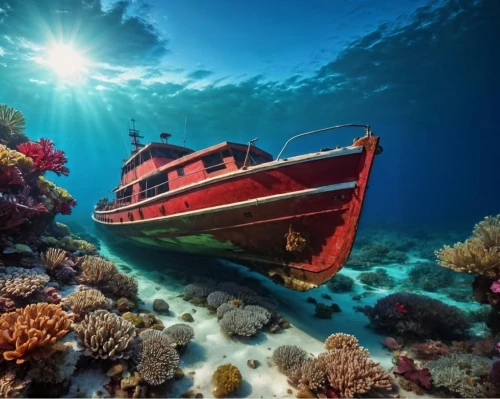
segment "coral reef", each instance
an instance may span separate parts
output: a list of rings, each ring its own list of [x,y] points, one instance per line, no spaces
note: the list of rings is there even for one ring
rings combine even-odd
[[[241,385],[242,381],[242,377],[239,369],[231,364],[225,364],[217,368],[213,375],[213,381],[215,388],[213,392],[215,398],[219,398],[226,397],[229,395],[234,393]]]
[[[287,375],[291,374],[302,366],[302,364],[310,358],[308,353],[300,347],[293,345],[284,345],[280,346],[274,350],[271,358],[274,363],[283,374]]]
[[[33,294],[37,290],[43,287],[49,282],[50,278],[44,273],[42,269],[31,269],[31,270],[15,267],[5,267],[0,274],[0,296],[11,298],[26,298]]]
[[[407,293],[395,293],[378,300],[374,306],[358,307],[357,310],[361,311],[368,317],[375,328],[387,334],[396,335],[411,339],[454,339],[467,336],[470,324],[464,313],[457,308],[446,304],[440,301],[420,295]]]
[[[221,291],[214,291],[207,296],[207,305],[215,309],[216,309],[221,305],[230,301],[236,299],[236,297],[228,293]]]
[[[109,359],[129,358],[132,348],[132,344],[135,337],[135,328],[132,323],[119,316],[104,310],[99,310],[85,316],[85,318],[76,329],[79,346],[85,350],[83,354],[94,358]]]
[[[224,313],[222,318],[220,321],[220,325],[223,332],[230,336],[234,335],[245,336],[253,336],[270,321],[271,313],[265,309],[258,306],[250,305],[243,308],[236,307]]]
[[[20,309],[13,312],[0,315],[0,349],[4,359],[8,361],[15,360],[18,365],[32,359],[37,360],[48,357],[54,352],[53,344],[67,334],[71,325],[71,318],[57,305],[42,303],[25,306],[27,307]]]
[[[358,280],[363,284],[373,287],[391,288],[395,286],[395,281],[389,275],[385,269],[378,268],[373,272],[366,272],[362,273],[358,276]]]
[[[29,386],[31,381],[23,376],[19,369],[11,367],[8,369],[0,369],[0,397],[5,398],[13,398],[26,397],[26,391]]]
[[[477,356],[469,354],[452,353],[448,356],[430,362],[426,364],[430,371],[433,383],[437,387],[445,388],[452,394],[463,398],[478,397],[497,397],[499,392],[495,388],[488,380],[491,367],[489,362],[483,360]]]
[[[185,287],[184,292],[187,297],[194,298],[205,298],[215,290],[215,287],[211,285],[194,283],[196,284],[190,284]]]
[[[0,104],[0,144],[6,145],[9,149],[15,149],[17,145],[28,140],[28,137],[24,134],[25,124],[25,119],[23,114],[17,110],[4,104]]]
[[[318,360],[327,377],[328,384],[339,397],[350,398],[367,394],[374,390],[383,390],[392,391],[392,385],[390,379],[385,372],[377,363],[373,362],[365,352],[360,352],[346,347],[341,349],[335,349],[319,355]]]
[[[75,292],[67,296],[65,300],[65,304],[69,306],[74,313],[80,317],[87,313],[95,310],[102,309],[106,308],[108,304],[106,298],[100,291],[93,289],[84,289]]]
[[[325,349],[330,350],[346,348],[356,348],[360,345],[358,339],[354,336],[349,334],[341,333],[337,333],[329,336],[325,341],[324,345]]]
[[[171,326],[165,329],[164,332],[169,338],[172,346],[178,348],[182,348],[186,346],[194,337],[194,329],[190,326],[186,324],[179,323]]]
[[[396,366],[393,372],[402,376],[406,379],[426,389],[431,389],[431,381],[428,368],[418,368],[414,361],[406,356],[398,356],[396,359]]]
[[[330,290],[337,293],[341,293],[348,292],[352,290],[354,286],[354,279],[348,276],[338,273],[334,277],[327,282],[327,285]]]
[[[171,348],[171,342],[170,337],[159,331],[151,330],[147,330],[140,333],[138,339],[139,343],[134,347],[134,359],[137,364],[137,369],[144,381],[151,385],[158,385],[162,384],[167,380],[173,378],[179,362],[179,356],[175,349]]]
[[[28,374],[31,379],[36,382],[52,384],[59,384],[70,378],[74,373],[76,369],[76,365],[82,353],[74,350],[70,344],[57,344],[54,348],[55,352],[49,357],[41,360],[37,362],[31,361],[32,367]]]

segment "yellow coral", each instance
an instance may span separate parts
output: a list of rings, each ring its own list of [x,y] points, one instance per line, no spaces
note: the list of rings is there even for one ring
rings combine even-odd
[[[65,303],[71,308],[73,312],[79,316],[81,316],[85,313],[99,309],[105,308],[107,304],[106,298],[100,291],[93,289],[89,289],[87,290],[83,290],[77,291],[71,294],[65,299]]]
[[[48,249],[45,253],[41,254],[41,257],[47,268],[51,270],[54,269],[65,260],[66,256],[66,251],[65,251],[61,249],[52,248],[48,248]]]
[[[15,360],[19,364],[31,359],[38,360],[50,356],[53,352],[52,345],[66,334],[69,330],[72,321],[70,317],[62,310],[60,305],[41,303],[25,306],[27,307],[6,314],[2,314],[0,318],[0,347],[5,360]]]
[[[216,398],[220,398],[225,397],[230,394],[235,392],[241,385],[242,381],[242,377],[239,369],[231,364],[225,364],[217,368],[213,376],[213,380],[215,387],[213,393]]]
[[[341,333],[337,333],[331,335],[326,339],[324,347],[328,350],[338,349],[345,348],[355,348],[359,346],[359,340],[354,336],[349,334]]]
[[[458,272],[474,273],[483,275],[489,277],[496,278],[500,276],[500,214],[495,217],[487,217],[476,225],[471,238],[462,243],[456,243],[453,247],[445,246],[442,249],[435,251],[438,261],[440,265]]]

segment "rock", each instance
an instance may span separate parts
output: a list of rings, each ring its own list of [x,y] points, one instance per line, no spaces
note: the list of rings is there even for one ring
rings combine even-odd
[[[196,313],[197,310],[196,309],[192,309],[192,312],[193,314]]]
[[[188,373],[188,377],[191,379],[194,379],[195,373],[195,371],[192,371]]]
[[[125,390],[129,388],[135,388],[141,381],[141,377],[139,373],[136,372],[130,377],[122,379],[120,385],[121,389]]]
[[[362,297],[360,296],[362,295],[356,294],[351,297],[352,299],[357,301],[361,300]]]
[[[316,304],[317,302],[317,300],[316,299],[312,297],[308,297],[307,300],[308,303]]]
[[[164,326],[162,322],[160,321],[156,323],[151,326],[150,328],[156,330],[163,331],[165,327]]]
[[[169,305],[164,299],[160,299],[158,298],[153,301],[153,307],[154,311],[159,312],[168,312],[169,310]]]
[[[287,394],[291,395],[292,394],[292,390],[291,389],[287,389]]]
[[[116,302],[116,307],[119,312],[126,312],[130,311],[135,307],[135,303],[126,298],[119,298]]]
[[[193,390],[189,390],[187,391],[180,396],[182,398],[194,398],[195,396],[195,394]]]
[[[174,380],[178,381],[184,378],[184,374],[183,370],[179,367],[177,367],[174,373]]]
[[[114,365],[107,371],[107,376],[112,377],[119,375],[121,375],[125,369],[123,365],[119,363]]]
[[[334,303],[334,304],[331,305],[331,309],[332,309],[334,313],[342,312],[341,307],[340,309],[339,305]]]
[[[192,304],[196,306],[200,306],[204,305],[203,299],[201,298],[200,298],[194,297],[196,298],[192,298],[188,301]]]
[[[320,297],[330,300],[333,298],[329,295],[324,293],[320,295],[322,296]]]
[[[194,320],[191,314],[189,313],[183,313],[181,317],[183,321],[188,322],[193,322]]]
[[[281,324],[281,328],[286,329],[287,329],[291,328],[291,324],[289,322],[285,322]]]
[[[203,398],[203,394],[201,393],[197,393],[194,397],[200,399],[198,398]]]
[[[155,290],[159,291],[161,288],[159,286],[155,286]]]
[[[280,330],[280,326],[277,324],[270,324],[268,327],[268,331],[271,333],[276,333]]]
[[[260,364],[258,360],[248,360],[247,362],[247,366],[253,369],[256,369],[259,365]]]
[[[136,327],[141,328],[139,327],[144,327],[144,320],[138,315],[134,314],[130,312],[127,312],[122,315],[123,318],[130,322]]]

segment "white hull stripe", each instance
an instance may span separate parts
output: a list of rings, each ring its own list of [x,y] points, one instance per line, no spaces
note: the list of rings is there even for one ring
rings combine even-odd
[[[215,183],[247,174],[251,174],[305,162],[318,160],[359,153],[363,151],[364,147],[346,147],[322,153],[307,154],[291,158],[287,160],[282,159],[278,161],[274,161],[249,168],[245,170],[239,170],[222,175],[210,178],[185,186],[179,188],[136,203],[111,210],[105,211],[96,211],[97,214],[109,214],[136,208],[138,205],[142,206],[162,198],[173,196],[192,189]],[[118,188],[120,189],[138,182],[143,179],[139,179]]]
[[[143,220],[112,223],[103,222],[98,220],[92,214],[92,218],[97,222],[106,225],[113,226],[117,226],[134,224],[167,220],[169,219],[190,216],[196,216],[210,213],[226,211],[254,205],[255,206],[262,204],[270,203],[284,200],[296,197],[311,195],[333,191],[348,189],[352,189],[356,187],[356,181],[336,184],[286,193],[253,199],[230,204],[201,209],[202,210],[189,211],[172,215],[164,216],[156,218]]]

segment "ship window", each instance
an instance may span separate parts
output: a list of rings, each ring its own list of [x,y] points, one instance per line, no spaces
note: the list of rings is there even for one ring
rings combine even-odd
[[[226,149],[227,150],[223,150],[222,153],[222,157],[225,158],[231,157],[231,153],[230,151]]]
[[[179,150],[170,148],[160,147],[153,147],[152,149],[151,147],[152,156],[158,158],[165,158],[172,159],[174,160],[182,157],[190,153],[191,153],[191,151],[183,150]]]
[[[140,198],[150,198],[165,192],[169,191],[169,186],[166,173],[161,173],[159,174],[144,180],[140,182]]]
[[[222,155],[221,153],[217,152],[203,157],[203,163],[207,173],[211,173],[216,171],[225,169],[226,167],[223,160]]]
[[[146,149],[141,152],[141,156],[142,162],[140,163],[143,163],[150,159],[151,157],[151,153],[150,155],[149,149]]]
[[[250,151],[248,165],[253,166],[268,162],[272,160],[259,154],[253,151]],[[238,166],[238,167],[242,167],[244,163],[246,156],[246,151],[238,150],[237,150],[233,148],[232,151],[235,160]]]
[[[136,167],[140,165],[140,157],[138,156],[137,155],[134,159],[134,167]]]
[[[131,200],[130,196],[132,195],[132,186],[129,186],[117,192],[117,200],[121,200],[125,202],[129,202]]]
[[[177,173],[179,177],[184,176],[185,174],[184,169],[183,167],[179,167],[178,169],[177,167]]]

